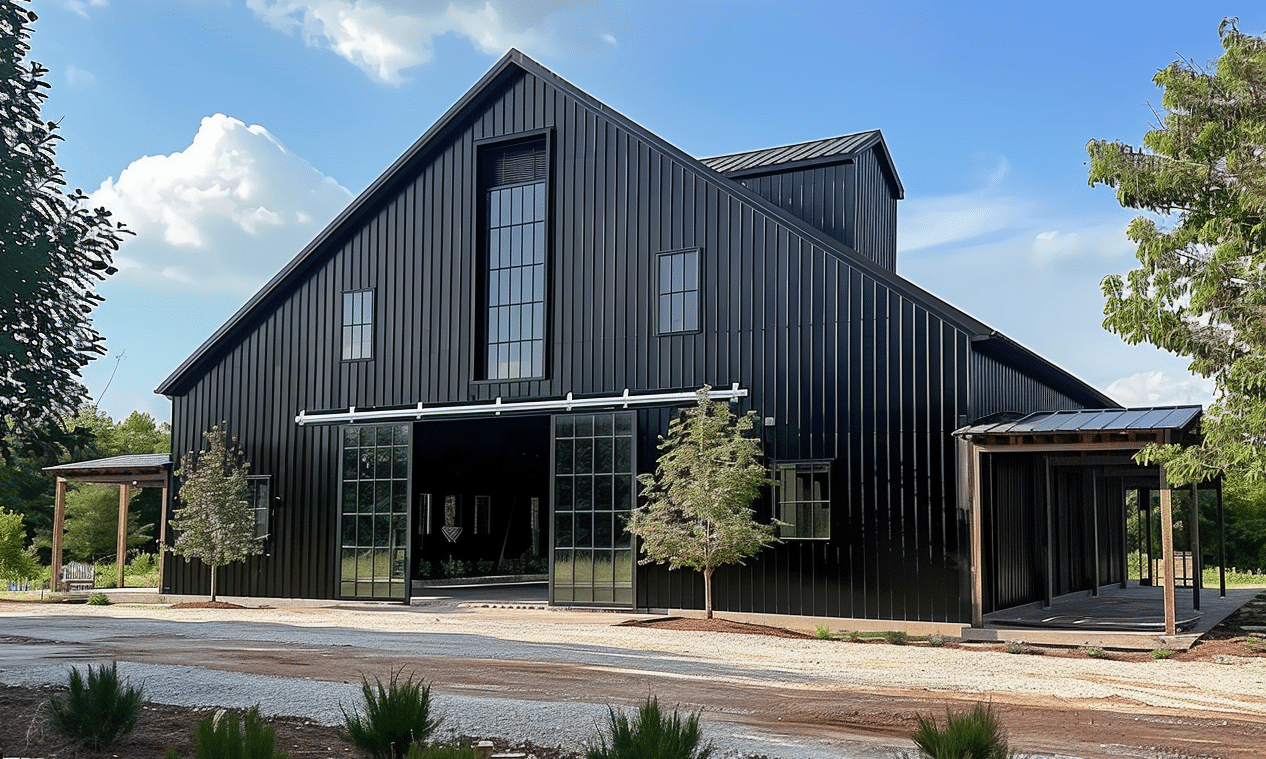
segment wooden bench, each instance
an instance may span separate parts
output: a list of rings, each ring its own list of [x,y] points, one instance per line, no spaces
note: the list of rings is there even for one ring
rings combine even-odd
[[[81,592],[93,590],[95,586],[95,566],[73,561],[66,564],[62,570],[62,584],[64,592]]]

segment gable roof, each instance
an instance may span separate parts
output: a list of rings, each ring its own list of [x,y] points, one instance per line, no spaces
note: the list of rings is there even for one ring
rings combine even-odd
[[[898,199],[904,198],[904,190],[880,130],[869,130],[863,132],[769,148],[700,159],[702,163],[715,171],[731,178],[832,164],[848,160],[865,151],[874,150],[893,184]]]
[[[358,224],[378,213],[381,202],[388,201],[407,184],[433,154],[445,148],[451,134],[461,128],[467,115],[500,92],[500,87],[526,73],[541,79],[660,151],[701,174],[726,179],[735,176],[720,173],[600,101],[516,49],[511,49],[399,158],[210,337],[154,390],[168,396],[217,357],[219,350],[251,327],[251,319],[287,295],[287,286],[317,266],[349,236],[355,234]],[[1033,352],[906,279],[860,255],[836,239],[735,181],[716,181],[716,188],[772,217],[811,242],[979,339],[1006,342],[1011,356],[1023,356],[1030,373],[1052,378],[1059,390],[1087,406],[1118,406],[1110,398]],[[882,147],[886,162],[891,165],[880,133],[876,130],[867,145]],[[850,143],[843,137],[814,143],[837,143],[841,151]],[[775,148],[754,153],[782,150]]]

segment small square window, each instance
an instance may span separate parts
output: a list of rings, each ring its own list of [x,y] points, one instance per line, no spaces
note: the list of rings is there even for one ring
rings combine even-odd
[[[373,326],[373,300],[374,292],[370,290],[344,291],[342,314],[342,360],[363,360],[372,358]]]
[[[667,334],[694,332],[700,330],[700,250],[695,249],[662,253],[658,255],[657,286],[657,334]]]
[[[780,537],[784,539],[827,539],[831,537],[830,524],[831,518],[830,462],[810,461],[780,463],[775,466],[779,485],[777,496],[777,518],[786,524],[780,528]]]

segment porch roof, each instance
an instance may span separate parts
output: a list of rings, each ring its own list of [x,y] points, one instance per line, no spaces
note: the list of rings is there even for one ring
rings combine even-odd
[[[105,484],[128,484],[144,487],[165,487],[173,464],[170,453],[124,455],[44,467],[45,471],[67,480]]]

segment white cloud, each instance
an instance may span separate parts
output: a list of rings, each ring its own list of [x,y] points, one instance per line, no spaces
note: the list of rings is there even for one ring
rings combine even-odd
[[[269,278],[351,200],[350,192],[289,151],[267,130],[221,114],[205,117],[189,148],[169,155],[145,156],[131,163],[116,179],[107,179],[91,197],[91,204],[105,206],[138,235],[125,240],[115,260],[121,272],[112,281],[128,281],[154,287],[249,294]]]
[[[1080,265],[1092,264],[1103,268],[1107,274],[1107,259],[1129,258],[1135,250],[1134,244],[1126,237],[1124,229],[1120,224],[1114,223],[1104,225],[1083,227],[1077,231],[1046,230],[1033,235],[1030,250],[1034,263],[1039,266],[1067,264]]]
[[[903,201],[900,208],[898,242],[902,251],[912,251],[975,240],[1014,228],[1022,220],[1034,214],[1034,204],[1030,201],[1000,193],[1000,188],[1010,169],[1009,163],[1005,157],[1000,159],[989,175],[984,187],[967,193],[936,197],[926,197]]]
[[[466,38],[480,52],[498,56],[513,46],[539,54],[554,48],[553,33],[542,22],[559,4],[538,2],[525,3],[458,0],[446,3],[419,3],[412,0],[248,0],[247,6],[269,26],[289,34],[299,33],[309,46],[326,47],[363,70],[374,79],[390,84],[401,84],[403,70],[429,62],[433,58],[435,39],[450,34]]]
[[[108,5],[108,0],[63,0],[62,5],[83,18],[88,18],[88,9],[91,7],[104,7]]]
[[[71,64],[66,67],[65,72],[65,77],[68,85],[72,87],[87,86],[92,85],[95,81],[95,77],[90,71]]]
[[[1128,407],[1183,405],[1196,404],[1207,405],[1211,402],[1214,383],[1210,380],[1189,375],[1171,376],[1162,371],[1144,371],[1120,378],[1111,383],[1106,390],[1107,395]]]
[[[600,35],[600,39],[609,44],[614,45],[618,45],[618,39],[612,34],[608,33],[604,33]]]

